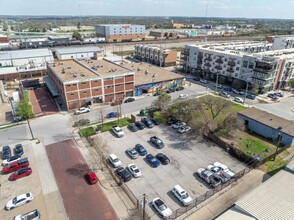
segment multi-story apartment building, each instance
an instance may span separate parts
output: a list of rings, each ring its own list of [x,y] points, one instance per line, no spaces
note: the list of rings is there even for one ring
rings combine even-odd
[[[75,109],[90,104],[104,102],[110,102],[116,100],[123,99],[126,97],[133,96],[134,92],[134,73],[128,69],[103,59],[99,60],[83,60],[81,61],[71,59],[65,60],[47,63],[47,68],[48,76],[55,85],[59,94],[59,98],[67,110]]]
[[[177,57],[177,51],[165,49],[162,49],[158,47],[154,47],[146,45],[135,45],[135,56],[137,59],[152,63],[163,67],[172,66],[176,65]]]
[[[145,37],[145,26],[143,25],[120,24],[119,24],[103,24],[95,26],[96,37],[104,37],[107,43],[108,42],[117,42],[132,41],[138,39],[144,39]]]
[[[214,44],[197,46],[193,45],[186,45],[184,50],[181,55],[181,64],[185,72],[202,76],[212,80],[218,79],[220,83],[228,83],[237,86],[235,87],[245,87],[249,81],[251,85],[258,85],[260,93],[264,91],[284,87],[289,79],[293,78],[292,69],[292,61],[294,57],[294,49],[274,51],[272,49],[272,45],[268,43],[263,44],[259,43],[244,43],[226,44]]]
[[[289,49],[294,48],[294,36],[292,35],[280,35],[276,36],[267,36],[266,39],[268,42],[273,44],[273,50]]]

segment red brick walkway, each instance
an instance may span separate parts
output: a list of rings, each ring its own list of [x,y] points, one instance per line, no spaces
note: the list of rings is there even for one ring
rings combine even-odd
[[[69,140],[57,143],[46,146],[46,150],[51,164],[58,187],[62,197],[67,214],[70,220],[114,220],[118,219],[115,212],[100,188],[99,184],[93,185],[88,185],[84,178],[84,174],[88,171],[88,166],[76,145],[72,140]]]
[[[48,115],[57,113],[58,111],[50,95],[42,88],[40,88],[33,90],[29,90],[29,94],[31,105],[32,103],[33,112],[36,117],[44,115]]]

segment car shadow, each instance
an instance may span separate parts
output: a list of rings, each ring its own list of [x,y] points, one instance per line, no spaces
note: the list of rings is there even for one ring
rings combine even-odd
[[[172,190],[171,190],[167,192],[167,195],[176,203],[181,207],[182,207],[182,204],[181,203],[175,196],[172,192]]]
[[[213,189],[214,188],[210,186],[205,180],[198,176],[197,172],[194,172],[193,175],[196,180],[202,184],[199,186],[203,186],[209,189]]]
[[[158,212],[154,207],[152,204],[152,202],[151,202],[148,204],[150,208],[155,214],[158,218],[163,219],[164,219]]]

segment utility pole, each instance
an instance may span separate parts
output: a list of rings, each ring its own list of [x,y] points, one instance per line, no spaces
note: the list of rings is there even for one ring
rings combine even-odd
[[[31,140],[34,140],[35,139],[31,128],[30,123],[28,118],[26,118],[28,125],[32,138]]]
[[[145,220],[145,214],[146,200],[146,195],[144,192],[143,197],[143,220]]]
[[[246,88],[244,96],[244,105],[245,103],[245,102],[248,90],[248,80],[246,80]]]
[[[162,55],[163,57],[162,50],[162,28],[161,31],[161,36],[160,41],[161,39],[160,46],[160,68],[162,65]]]
[[[216,94],[218,90],[218,83],[219,73],[217,73],[216,82]]]

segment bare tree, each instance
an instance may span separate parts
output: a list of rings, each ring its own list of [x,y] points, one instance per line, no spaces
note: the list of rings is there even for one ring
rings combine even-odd
[[[166,93],[163,93],[159,95],[157,99],[153,102],[153,106],[157,107],[158,109],[163,110],[163,111],[167,109],[171,103],[171,97],[170,95]]]

